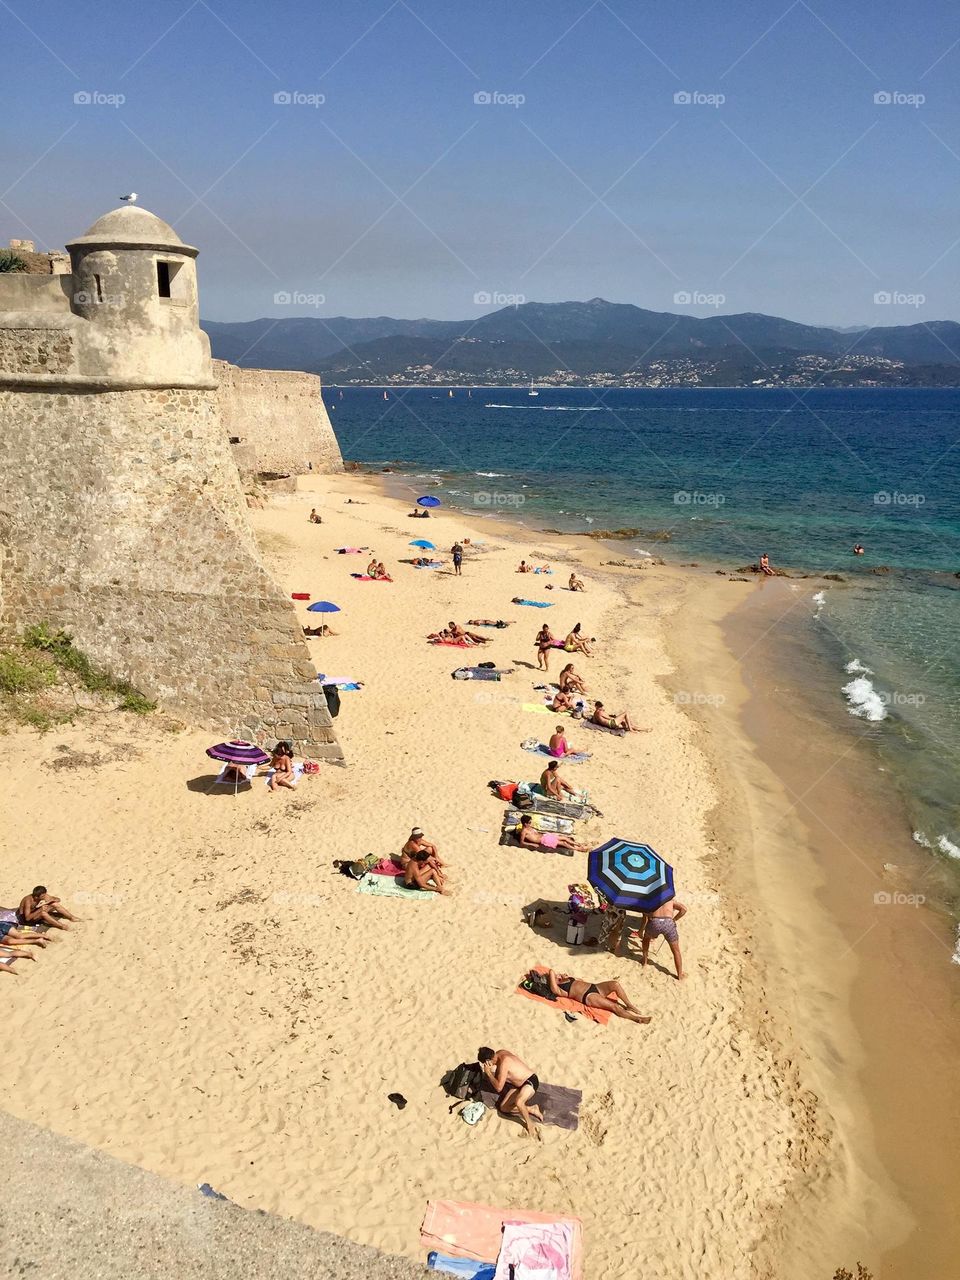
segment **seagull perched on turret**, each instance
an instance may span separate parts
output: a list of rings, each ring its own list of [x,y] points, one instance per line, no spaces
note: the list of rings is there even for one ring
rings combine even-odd
[[[128,194],[121,196],[120,199],[125,202],[135,203],[138,197],[136,192],[132,192]]]

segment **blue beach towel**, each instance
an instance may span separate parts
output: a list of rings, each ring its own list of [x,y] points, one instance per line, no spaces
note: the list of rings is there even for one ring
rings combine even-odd
[[[544,602],[525,599],[517,599],[511,602],[524,606],[542,608],[553,607],[553,602]]]
[[[496,1264],[442,1254],[437,1251],[429,1251],[427,1261],[428,1268],[457,1277],[461,1280],[495,1280]]]
[[[451,673],[453,678],[459,680],[475,679],[489,681],[499,681],[502,675],[508,672],[493,668],[470,667],[459,667]]]
[[[552,760],[557,758],[562,764],[583,762],[591,758],[590,753],[574,753],[559,757],[553,756],[546,744],[531,742],[523,742],[520,747],[526,751],[544,756]]]

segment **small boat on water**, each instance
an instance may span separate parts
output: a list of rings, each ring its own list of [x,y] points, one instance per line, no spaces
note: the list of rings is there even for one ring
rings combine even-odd
[[[538,390],[534,389],[534,385],[531,379],[530,386],[528,392],[528,396],[532,397],[536,397],[540,394]]]

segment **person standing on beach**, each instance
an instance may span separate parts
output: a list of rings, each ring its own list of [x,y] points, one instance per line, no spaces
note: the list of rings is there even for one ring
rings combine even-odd
[[[539,1077],[516,1055],[504,1049],[495,1051],[491,1048],[484,1046],[478,1050],[478,1061],[485,1077],[498,1096],[496,1106],[499,1115],[517,1115],[529,1137],[539,1139],[540,1135],[533,1122],[543,1122],[542,1111],[533,1101],[540,1086]]]
[[[453,559],[454,571],[456,576],[461,576],[462,568],[463,548],[460,542],[456,542],[451,549]]]
[[[678,981],[684,979],[683,967],[677,926],[676,922],[686,914],[687,908],[676,899],[672,899],[655,911],[647,914],[642,940],[642,965],[646,966],[650,942],[658,936],[665,936],[672,952]]]
[[[549,626],[545,623],[538,633],[535,642],[538,649],[538,667],[545,671],[549,671],[549,653],[551,648],[557,647],[558,642],[550,630]]]

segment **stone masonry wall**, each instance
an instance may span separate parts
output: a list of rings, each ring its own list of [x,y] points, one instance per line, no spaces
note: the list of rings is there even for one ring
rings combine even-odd
[[[65,628],[91,657],[189,721],[259,740],[291,737],[304,753],[331,759],[343,758],[293,607],[262,563],[247,517],[239,478],[220,419],[217,392],[185,389],[100,392],[0,388],[0,474],[4,479],[0,521],[6,552],[0,622],[8,632],[41,621]]]
[[[228,438],[239,438],[240,447],[253,446],[257,473],[298,475],[313,471],[324,473],[343,470],[340,450],[321,396],[321,380],[315,375],[298,372],[240,368],[223,361],[213,361],[214,376],[217,381],[222,421]]]

